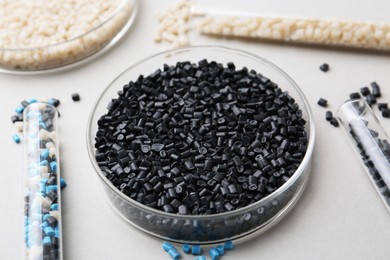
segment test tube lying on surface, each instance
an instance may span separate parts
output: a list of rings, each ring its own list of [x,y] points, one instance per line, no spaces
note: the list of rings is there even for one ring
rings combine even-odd
[[[58,111],[52,106],[45,103],[34,103],[26,107],[23,115],[24,119],[23,152],[23,177],[24,185],[23,189],[24,201],[24,230],[23,259],[30,260],[59,260],[63,259],[62,248],[61,223],[61,197],[60,192],[61,182],[60,178],[58,132]]]
[[[246,13],[208,8],[204,8],[194,5],[191,10],[191,17],[199,19],[194,22],[197,32],[208,35],[225,36],[242,37],[276,41],[326,45],[388,51],[390,50],[390,24],[386,23],[373,23],[361,21],[344,20],[335,18],[327,19],[282,16],[272,15],[267,15],[263,13]]]
[[[337,116],[342,126],[349,138],[350,142],[357,153],[360,160],[364,166],[365,170],[385,205],[390,212],[390,143],[389,137],[367,103],[361,100],[355,100],[353,101],[349,101],[342,105],[337,112]]]

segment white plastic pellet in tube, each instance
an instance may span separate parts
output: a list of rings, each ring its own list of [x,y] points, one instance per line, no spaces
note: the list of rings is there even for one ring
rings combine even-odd
[[[390,211],[390,143],[389,137],[369,106],[365,101],[359,100],[349,101],[342,105],[337,112],[337,116],[352,146],[356,152],[376,190],[389,211]]]
[[[60,167],[58,135],[58,111],[52,106],[45,103],[33,103],[25,108],[23,116],[24,121],[23,150],[23,184],[24,206],[24,228],[23,255],[22,259],[29,260],[63,260],[61,223],[61,194]]]

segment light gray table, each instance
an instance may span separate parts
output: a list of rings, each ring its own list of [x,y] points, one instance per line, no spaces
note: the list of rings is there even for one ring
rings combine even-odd
[[[390,55],[382,54],[259,42],[208,38],[194,34],[190,36],[192,44],[210,44],[223,45],[246,50],[265,57],[283,69],[299,84],[309,100],[316,119],[317,137],[313,160],[312,175],[304,194],[294,210],[274,228],[262,235],[238,246],[222,259],[359,259],[390,259],[390,216],[378,197],[340,129],[333,128],[324,119],[324,109],[315,104],[320,96],[330,100],[330,109],[335,110],[348,97],[349,93],[375,80],[383,87],[383,101],[390,101]],[[161,248],[161,241],[138,232],[120,219],[109,207],[101,193],[100,187],[88,157],[86,146],[86,123],[92,107],[101,92],[113,78],[134,62],[162,50],[164,46],[153,43],[153,35],[158,25],[153,15],[176,1],[161,1],[143,0],[139,15],[133,27],[119,45],[99,58],[74,69],[56,73],[33,76],[0,75],[0,116],[1,128],[0,141],[1,145],[0,156],[0,198],[1,212],[0,231],[0,259],[19,259],[22,240],[21,146],[13,143],[11,136],[15,131],[10,121],[15,107],[20,101],[27,98],[47,96],[61,99],[60,112],[62,174],[69,184],[63,192],[64,247],[66,259],[170,259]],[[390,2],[381,0],[363,1],[344,0],[314,1],[307,0],[259,1],[246,0],[236,1],[217,0],[213,1],[200,0],[199,4],[243,11],[256,11],[260,13],[348,18],[389,22]],[[323,62],[329,62],[331,69],[327,74],[317,69]],[[82,102],[73,103],[70,94],[79,91]],[[390,130],[390,120],[381,119],[386,129]]]

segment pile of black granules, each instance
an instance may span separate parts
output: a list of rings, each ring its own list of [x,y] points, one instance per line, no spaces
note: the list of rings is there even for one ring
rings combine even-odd
[[[209,62],[205,59],[197,63],[179,62],[174,66],[165,65],[147,77],[140,75],[136,81],[130,81],[107,106],[108,112],[98,120],[99,129],[96,135],[96,159],[104,175],[122,192],[131,198],[150,207],[171,213],[190,215],[219,213],[241,208],[257,201],[272,193],[287,181],[294,173],[304,157],[307,148],[308,138],[302,113],[296,101],[269,79],[254,71],[246,68],[236,69],[234,63],[228,63],[226,67],[214,61]]]

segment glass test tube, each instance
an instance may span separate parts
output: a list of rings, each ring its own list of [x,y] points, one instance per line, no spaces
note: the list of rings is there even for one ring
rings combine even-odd
[[[384,43],[382,39],[375,41],[370,40],[370,36],[363,34],[363,37],[360,32],[370,28],[376,32],[390,33],[390,27],[383,24],[348,20],[332,19],[324,19],[313,17],[297,17],[277,15],[271,15],[263,13],[242,12],[238,12],[234,10],[225,10],[194,5],[191,9],[191,18],[198,18],[197,20],[191,19],[197,31],[202,34],[209,35],[229,37],[240,37],[276,41],[302,43],[306,44],[323,45],[358,48],[378,50],[390,50],[390,43]]]
[[[351,143],[357,153],[356,153],[364,166],[365,170],[385,205],[390,212],[390,148],[389,137],[369,106],[365,101],[359,100],[355,100],[353,101],[349,101],[342,105],[337,112],[337,116]]]
[[[28,260],[62,260],[61,212],[60,179],[58,132],[58,111],[52,106],[45,103],[34,103],[25,108],[23,116],[24,120],[23,153],[23,177],[24,185],[23,189],[24,201],[24,230],[23,259]]]

